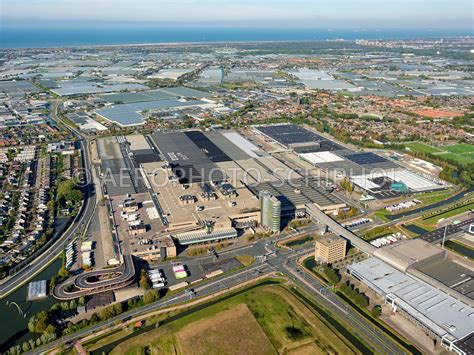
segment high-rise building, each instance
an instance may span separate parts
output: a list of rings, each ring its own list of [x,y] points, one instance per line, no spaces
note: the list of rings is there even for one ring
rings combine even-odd
[[[334,235],[328,235],[317,238],[315,244],[315,261],[321,261],[325,263],[332,263],[344,259],[346,252],[346,246],[347,242],[344,238]]]
[[[259,196],[261,213],[261,220],[260,222],[263,227],[269,229],[273,232],[277,233],[280,232],[281,218],[281,202],[275,197],[270,194],[270,192],[264,190],[259,192]]]

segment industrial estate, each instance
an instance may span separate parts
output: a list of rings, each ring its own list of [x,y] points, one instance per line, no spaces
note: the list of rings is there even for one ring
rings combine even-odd
[[[1,353],[33,353],[141,353],[241,353],[474,354],[474,159],[472,39],[352,41],[125,46],[0,50],[0,241]]]

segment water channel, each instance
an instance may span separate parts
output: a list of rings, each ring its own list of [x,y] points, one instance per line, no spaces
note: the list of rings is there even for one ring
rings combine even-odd
[[[32,315],[41,311],[50,309],[52,305],[56,302],[52,296],[39,300],[31,301],[27,301],[28,286],[29,282],[34,281],[45,280],[49,281],[52,276],[56,275],[61,266],[61,259],[57,259],[45,269],[28,282],[8,296],[0,300],[0,313],[1,317],[0,328],[0,352],[3,352],[12,346],[17,344],[21,344],[31,338],[36,339],[40,334],[29,333],[27,326],[29,319]],[[21,316],[17,307],[11,303],[15,302],[26,316]]]

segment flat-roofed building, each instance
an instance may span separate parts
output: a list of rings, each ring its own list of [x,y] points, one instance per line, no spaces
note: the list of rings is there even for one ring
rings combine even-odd
[[[385,246],[375,251],[374,255],[396,268],[404,272],[409,268],[422,265],[426,265],[445,258],[445,251],[421,239],[412,239]]]
[[[321,261],[325,263],[332,263],[344,259],[346,252],[347,241],[343,238],[335,235],[328,235],[317,238],[315,244],[315,261]]]
[[[360,262],[352,264],[347,267],[349,273],[377,293],[385,297],[385,302],[393,307],[394,311],[401,313],[424,330],[434,338],[439,340],[444,347],[459,354],[472,354],[472,338],[474,326],[472,306],[413,276],[401,272],[378,258],[372,257]]]

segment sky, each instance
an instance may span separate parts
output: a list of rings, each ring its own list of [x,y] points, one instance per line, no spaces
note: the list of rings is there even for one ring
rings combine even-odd
[[[259,28],[329,28],[340,29],[344,28],[415,29],[444,29],[473,31],[474,6],[472,0],[0,0],[0,26],[11,27],[79,28],[84,27],[170,27],[206,27]]]

